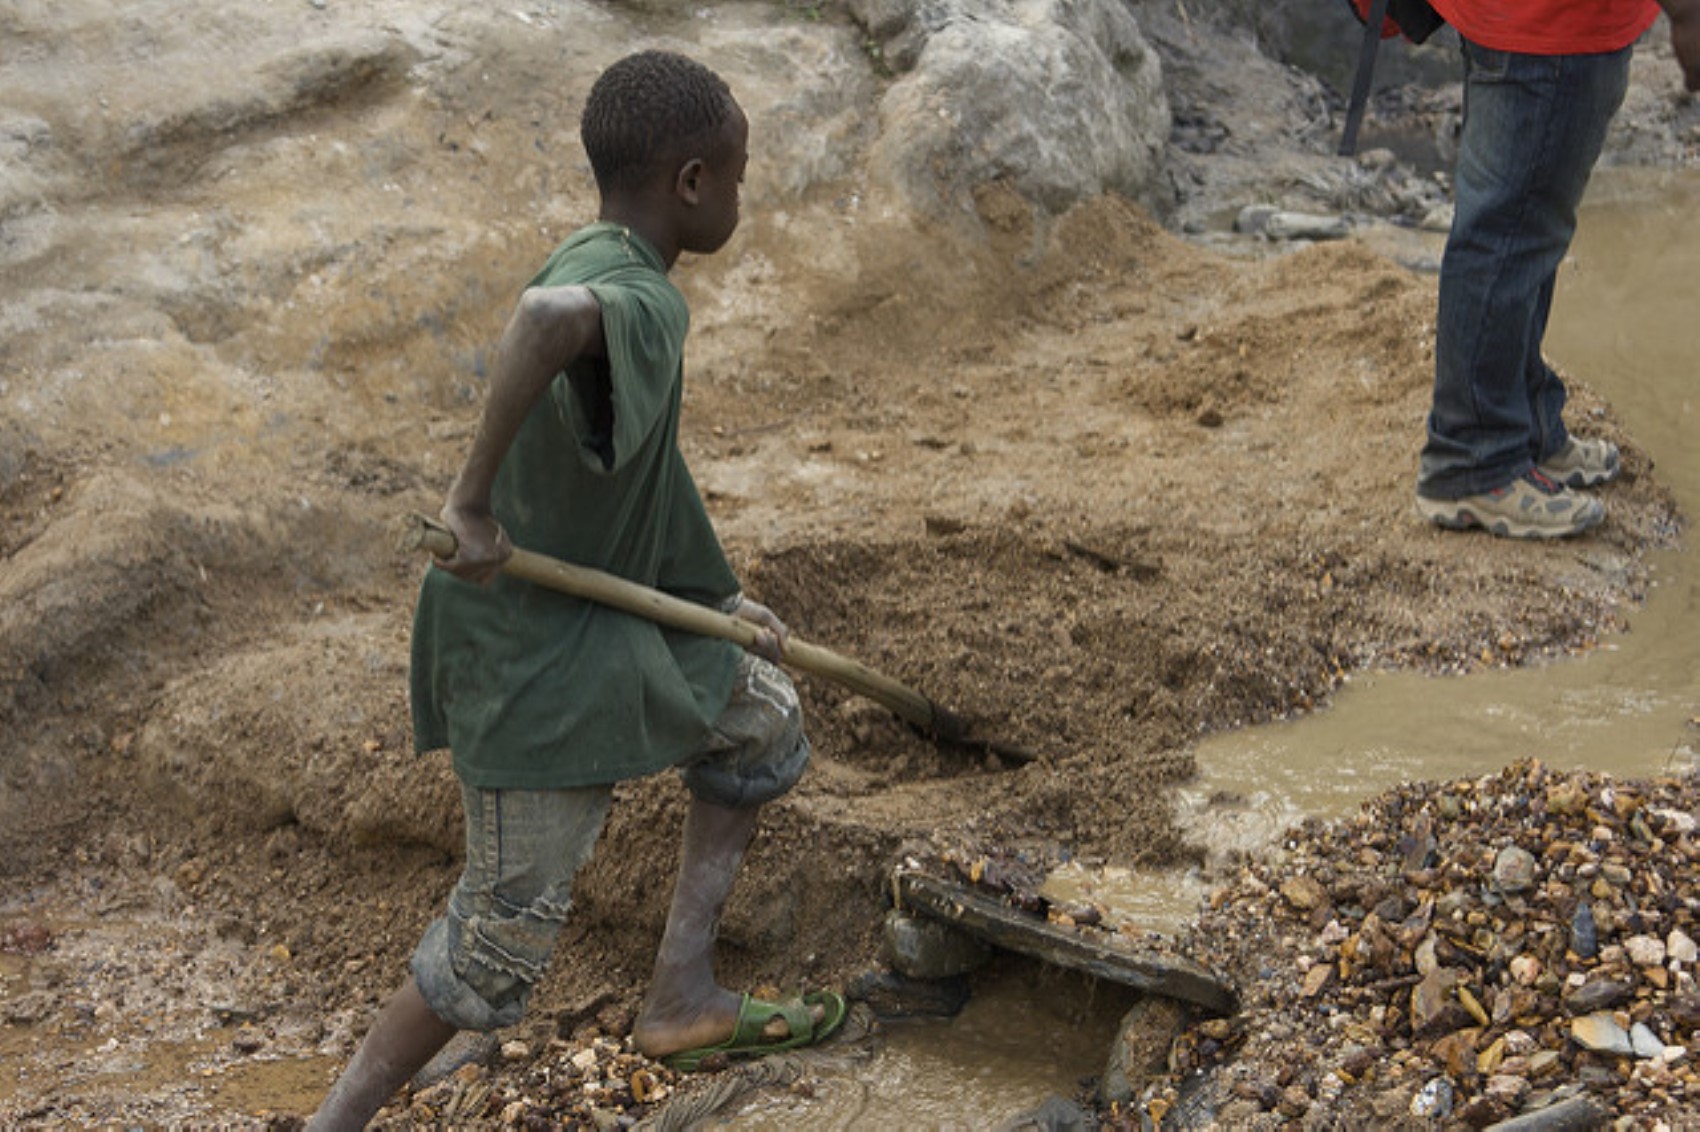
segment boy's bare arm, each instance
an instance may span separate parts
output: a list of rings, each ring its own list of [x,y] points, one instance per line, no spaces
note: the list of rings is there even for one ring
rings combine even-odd
[[[1686,88],[1691,91],[1700,91],[1700,0],[1658,0],[1670,19],[1672,47],[1682,69]]]
[[[497,470],[530,410],[556,375],[578,358],[605,356],[600,306],[587,287],[532,288],[523,294],[498,343],[487,396],[473,444],[464,465],[451,488],[440,517],[457,538],[457,553],[450,559],[437,559],[437,565],[464,579],[482,584],[494,577],[513,549],[491,511],[490,494]]]

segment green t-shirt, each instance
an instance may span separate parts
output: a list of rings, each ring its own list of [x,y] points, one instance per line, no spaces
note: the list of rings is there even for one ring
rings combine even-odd
[[[424,578],[415,615],[410,681],[416,746],[421,751],[450,747],[455,771],[464,782],[480,788],[553,789],[609,783],[669,767],[698,749],[729,698],[741,649],[731,642],[661,628],[652,622],[503,575],[484,588],[432,568]],[[557,376],[527,418],[499,469],[491,497],[495,513],[516,546],[617,575],[703,605],[719,605],[739,589],[677,445],[688,309],[655,250],[621,226],[598,222],[571,235],[549,259],[531,285],[587,285],[600,304],[608,361],[582,360]]]

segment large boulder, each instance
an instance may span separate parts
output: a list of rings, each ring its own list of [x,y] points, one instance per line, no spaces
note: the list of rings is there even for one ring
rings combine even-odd
[[[1006,181],[1045,215],[1058,215],[1080,201],[1110,190],[1141,201],[1151,192],[1171,125],[1159,61],[1122,0],[852,0],[851,11],[862,22],[881,61],[897,76],[880,107],[881,130],[869,156],[872,175],[890,183],[913,210],[936,217],[972,212],[974,189],[989,182]]]

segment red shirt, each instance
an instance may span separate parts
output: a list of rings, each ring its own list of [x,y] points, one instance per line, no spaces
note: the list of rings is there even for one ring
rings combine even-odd
[[[1587,54],[1617,51],[1635,42],[1654,22],[1660,10],[1655,0],[1430,0],[1431,5],[1467,39],[1491,49],[1538,55]]]

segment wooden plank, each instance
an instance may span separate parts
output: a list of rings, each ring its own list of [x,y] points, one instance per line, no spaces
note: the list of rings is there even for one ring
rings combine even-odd
[[[1233,1014],[1238,1008],[1237,994],[1232,986],[1203,966],[1185,958],[1142,947],[1116,934],[1055,925],[1006,905],[994,897],[959,884],[905,869],[896,873],[896,892],[902,904],[952,925],[995,946],[1137,989],[1197,1005],[1219,1015]]]

